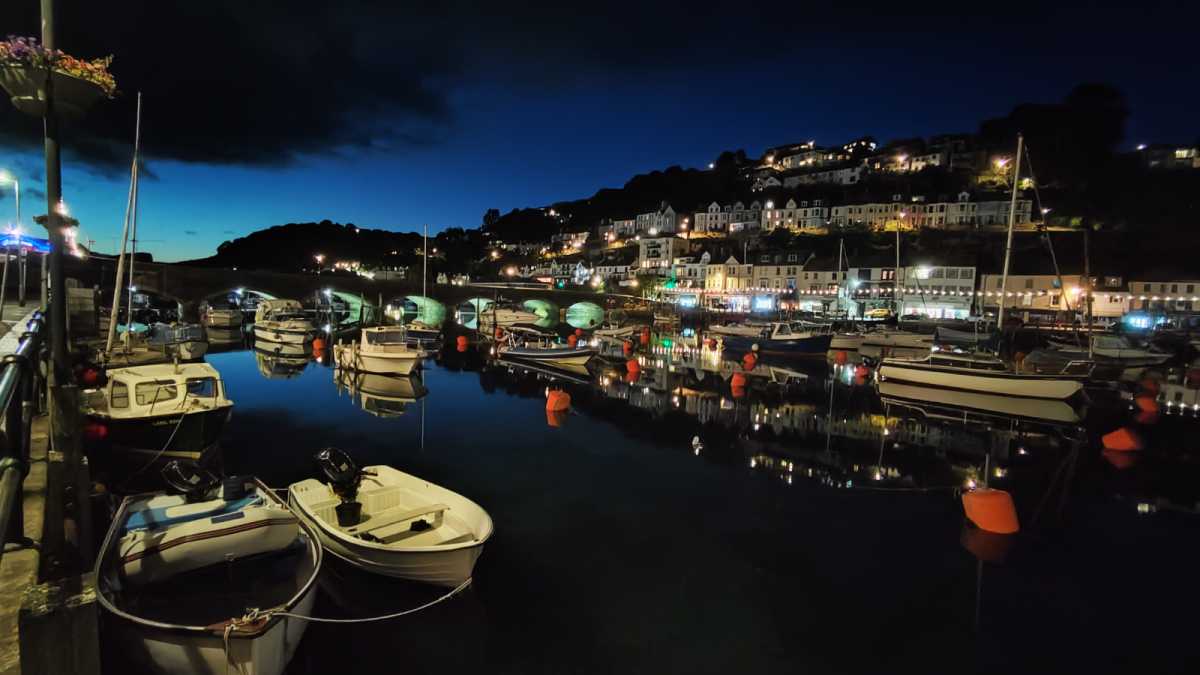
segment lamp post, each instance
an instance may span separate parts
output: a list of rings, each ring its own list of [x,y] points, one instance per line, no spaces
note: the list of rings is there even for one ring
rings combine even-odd
[[[16,224],[13,232],[19,237],[21,220],[20,215],[20,192],[19,181],[14,175],[7,171],[0,170],[0,183],[10,182],[14,184],[15,190]],[[0,318],[3,317],[4,308],[7,292],[7,280],[10,255],[9,247],[6,241],[4,248],[4,266],[3,271],[0,275]],[[23,299],[24,278],[19,282],[22,290],[21,297],[21,304],[24,304]]]

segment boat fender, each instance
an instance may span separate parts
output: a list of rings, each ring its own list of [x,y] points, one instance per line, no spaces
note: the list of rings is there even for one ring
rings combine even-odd
[[[547,393],[546,410],[550,412],[556,412],[568,410],[570,406],[571,398],[568,392],[560,390],[549,390]]]
[[[1104,449],[1113,451],[1126,452],[1138,451],[1143,449],[1144,445],[1140,437],[1131,429],[1127,427],[1123,427],[1102,436],[1102,444]]]
[[[731,389],[744,389],[747,382],[746,377],[743,373],[735,372],[732,376],[730,382]]]
[[[745,370],[753,370],[757,363],[757,357],[755,353],[751,352],[744,355],[742,363]]]
[[[567,339],[567,343],[570,348],[576,348],[578,341],[578,336],[575,334],[570,334]]]
[[[1019,525],[1014,503],[1009,493],[999,489],[982,488],[966,492],[961,496],[966,517],[980,529],[999,534],[1012,534],[1019,531]]]
[[[639,373],[641,369],[640,365],[636,359],[629,359],[626,363],[627,372],[634,374]]]

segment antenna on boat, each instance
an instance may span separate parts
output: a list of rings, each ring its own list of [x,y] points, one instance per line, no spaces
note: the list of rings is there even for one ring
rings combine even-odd
[[[129,191],[121,239],[121,244],[114,286],[114,294],[110,314],[110,318],[105,349],[106,354],[112,351],[120,308],[121,291],[120,287],[124,272],[126,246],[131,212],[134,204],[136,179],[138,168],[138,157],[140,142],[141,92],[138,92],[137,98],[135,124],[135,134]],[[132,328],[130,320],[127,324],[127,332]],[[131,306],[126,309],[132,318]]]
[[[1017,196],[1019,185],[1019,178],[1023,145],[1023,134],[1018,132],[1016,160],[1014,164],[1014,174],[1010,206],[1010,211],[1007,232],[1007,237],[997,319],[997,330],[1003,332],[1003,324],[1008,273],[1009,271],[1013,239],[1013,232],[1015,221]]]

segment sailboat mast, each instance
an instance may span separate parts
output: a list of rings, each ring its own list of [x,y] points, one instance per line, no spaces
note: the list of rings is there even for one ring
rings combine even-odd
[[[895,260],[894,275],[894,310],[898,318],[900,311],[900,280],[899,276],[900,262],[900,221],[897,221],[896,228]]]
[[[109,353],[113,348],[121,302],[121,284],[124,274],[124,267],[130,217],[133,206],[134,196],[134,182],[137,169],[140,139],[141,93],[139,92],[137,98],[135,124],[135,137],[134,141],[130,183],[121,239],[121,245],[114,284],[114,292],[110,314],[110,321],[107,334],[105,352]]]
[[[845,290],[845,277],[841,274],[844,257],[843,256],[844,249],[843,239],[839,238],[839,258],[837,266],[838,278],[834,280],[837,281],[837,304],[835,310],[840,312],[842,308],[842,297]]]
[[[422,288],[422,295],[424,298],[427,294],[426,286],[427,282],[428,250],[428,226],[424,224],[423,263]]]
[[[135,262],[137,249],[137,229],[138,207],[139,172],[135,163],[133,174],[132,187],[131,232],[128,285],[127,326],[125,337],[126,346],[129,344],[129,339],[132,335],[133,321],[133,307]]]
[[[1019,133],[1018,138],[1016,159],[1014,167],[1014,171],[1007,236],[997,319],[997,329],[1003,331],[1003,326],[1007,280],[1010,266],[1013,238],[1013,232],[1016,214],[1016,205],[1019,182],[1020,167],[1023,148],[1023,135]]]

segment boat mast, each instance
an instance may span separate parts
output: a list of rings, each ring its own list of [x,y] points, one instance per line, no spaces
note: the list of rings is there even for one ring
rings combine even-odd
[[[425,297],[427,293],[426,285],[427,281],[428,241],[428,226],[424,224],[423,261],[422,290],[422,296]]]
[[[894,296],[893,300],[894,304],[894,311],[897,317],[899,317],[900,311],[900,281],[899,277],[900,259],[900,231],[901,221],[897,219],[896,228],[895,261],[894,274]]]
[[[132,189],[131,230],[129,269],[129,274],[127,316],[127,328],[124,339],[127,351],[132,337],[133,319],[134,271],[137,248],[138,195],[139,187],[139,172],[135,163],[133,174]]]
[[[1094,358],[1094,349],[1092,323],[1093,319],[1092,314],[1092,282],[1090,274],[1090,239],[1089,234],[1090,228],[1085,228],[1084,231],[1084,301],[1086,305],[1087,335],[1089,360]]]
[[[1007,283],[1007,278],[1009,270],[1012,248],[1016,204],[1019,181],[1021,158],[1023,147],[1023,134],[1018,133],[1018,139],[1016,160],[1014,166],[1014,171],[1006,245],[997,319],[997,329],[1003,332],[1003,324]]]
[[[121,238],[121,245],[114,284],[114,292],[110,314],[110,318],[105,349],[106,354],[112,351],[115,338],[117,324],[121,301],[120,285],[124,275],[124,267],[130,217],[134,198],[134,184],[136,179],[140,138],[141,96],[139,91],[137,98],[135,124],[135,134],[129,193],[128,193],[126,210]]]
[[[843,262],[843,239],[839,238],[839,258],[837,266],[838,277],[837,282],[837,290],[838,288],[835,310],[835,312],[840,312],[842,308],[842,297],[845,285],[844,281],[845,281],[841,274]]]

